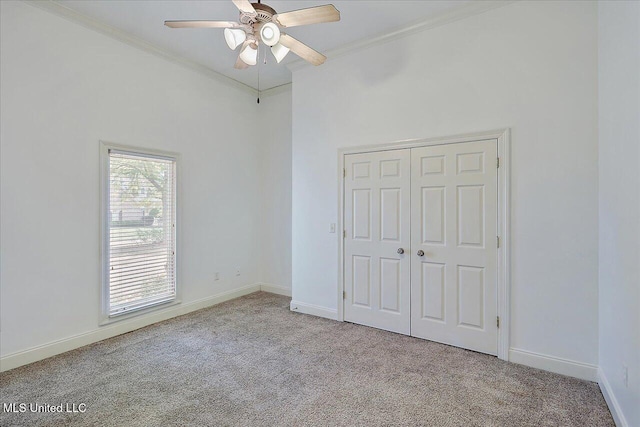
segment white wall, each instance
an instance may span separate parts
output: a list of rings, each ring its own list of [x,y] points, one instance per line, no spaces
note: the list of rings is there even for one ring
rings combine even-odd
[[[182,156],[180,283],[184,304],[261,280],[260,256],[247,256],[249,248],[261,246],[261,155],[255,129],[245,126],[257,118],[255,97],[21,2],[1,2],[1,237],[1,356],[98,329],[100,284],[99,227],[99,140],[180,152]],[[220,272],[221,281],[213,282],[214,272]],[[241,269],[241,276],[235,277],[235,269]]]
[[[269,96],[262,96],[258,109],[260,124],[261,136],[258,142],[262,151],[260,160],[262,167],[262,218],[263,246],[254,248],[261,253],[262,267],[262,279],[263,283],[291,290],[291,125],[291,84],[285,87],[271,90]]]
[[[326,61],[322,67],[306,67],[293,72],[293,300],[336,310],[338,262],[336,234],[328,234],[329,224],[338,220],[337,193],[337,148],[384,143],[406,139],[453,135],[506,127],[512,128],[512,347],[587,364],[593,372],[597,363],[598,303],[597,26],[597,5],[590,2],[518,2],[469,18]]]
[[[604,395],[614,401],[610,406],[620,425],[640,426],[640,309],[640,82],[640,2],[599,2],[599,221],[599,359],[601,382],[609,386]],[[623,381],[623,368],[628,367],[628,388]]]

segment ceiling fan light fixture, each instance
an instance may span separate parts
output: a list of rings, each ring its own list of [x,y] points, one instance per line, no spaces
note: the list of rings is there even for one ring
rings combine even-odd
[[[225,28],[224,33],[225,41],[230,49],[234,50],[246,40],[246,34],[244,30],[235,28],[236,29],[229,28]]]
[[[257,45],[254,43],[247,43],[241,52],[239,56],[242,61],[248,65],[257,65],[257,55],[258,57]]]
[[[277,25],[273,23],[269,22],[262,25],[260,29],[260,37],[263,42],[268,46],[272,46],[276,45],[279,41],[280,37],[280,31]]]
[[[280,63],[290,51],[290,49],[279,43],[278,43],[271,47],[271,51],[275,58],[278,64],[279,63]]]

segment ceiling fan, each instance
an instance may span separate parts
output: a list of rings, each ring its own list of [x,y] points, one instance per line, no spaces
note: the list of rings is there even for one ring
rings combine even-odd
[[[270,47],[276,60],[279,64],[290,51],[314,65],[321,65],[326,60],[325,56],[282,31],[285,28],[319,23],[340,21],[340,12],[331,4],[282,13],[278,13],[271,7],[261,3],[251,3],[247,0],[231,0],[240,11],[239,22],[198,20],[177,21],[173,20],[165,21],[165,25],[172,28],[224,28],[224,34],[228,47],[234,50],[241,45],[240,53],[235,64],[235,68],[244,69],[251,65],[256,65],[258,57],[258,44],[261,42]]]

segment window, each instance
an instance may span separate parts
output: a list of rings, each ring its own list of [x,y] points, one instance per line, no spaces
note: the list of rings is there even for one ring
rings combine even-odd
[[[103,313],[110,318],[176,300],[176,156],[117,148],[103,144],[103,283]]]

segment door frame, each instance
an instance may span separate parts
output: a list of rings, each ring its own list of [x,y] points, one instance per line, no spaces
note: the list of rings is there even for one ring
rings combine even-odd
[[[344,301],[343,296],[345,279],[344,272],[344,179],[345,155],[440,145],[491,140],[496,140],[499,161],[497,187],[498,210],[497,227],[499,242],[497,262],[497,314],[500,320],[498,331],[497,357],[508,362],[509,352],[510,322],[510,291],[511,287],[510,272],[511,268],[510,259],[510,143],[510,128],[444,137],[404,140],[383,144],[338,148],[338,222],[337,226],[338,256],[337,320],[344,322]]]

